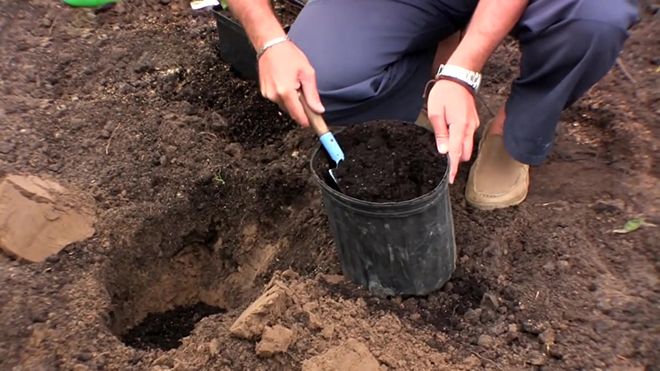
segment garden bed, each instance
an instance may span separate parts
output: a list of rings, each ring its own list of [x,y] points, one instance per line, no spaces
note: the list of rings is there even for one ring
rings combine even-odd
[[[332,359],[333,351],[361,342],[383,370],[574,369],[653,369],[660,361],[654,329],[658,319],[657,265],[657,228],[644,227],[630,234],[611,233],[633,217],[643,216],[657,225],[657,172],[654,163],[658,125],[652,105],[657,100],[656,17],[646,12],[621,57],[637,81],[633,84],[618,67],[564,115],[553,155],[543,167],[533,169],[531,194],[523,206],[485,213],[467,207],[462,193],[469,164],[462,164],[456,183],[450,187],[458,251],[457,270],[443,288],[423,297],[377,297],[342,279],[340,266],[308,160],[319,141],[309,130],[301,130],[272,104],[261,99],[255,82],[240,80],[216,54],[217,30],[211,13],[190,13],[187,2],[126,2],[102,14],[67,8],[59,2],[12,2],[0,9],[0,82],[0,174],[21,173],[49,176],[88,192],[95,200],[98,224],[93,238],[70,246],[44,263],[27,264],[0,253],[0,369],[297,370],[308,360]],[[266,316],[269,325],[291,328],[296,335],[285,352],[259,357],[255,349],[260,337],[248,340],[231,335],[230,328],[248,306],[273,284],[288,293],[278,314]],[[192,330],[169,350],[138,346],[124,337],[147,317],[200,303],[222,309],[197,319]],[[494,110],[516,74],[517,48],[506,42],[486,66],[482,97]],[[482,125],[491,115],[481,105]]]

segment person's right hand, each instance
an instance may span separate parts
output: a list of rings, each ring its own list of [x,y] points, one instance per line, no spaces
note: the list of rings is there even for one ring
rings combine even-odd
[[[321,115],[324,111],[317,88],[315,71],[302,51],[293,42],[287,41],[270,48],[263,53],[259,61],[259,70],[260,88],[262,96],[276,103],[284,110],[298,123],[304,127],[308,126],[309,122],[299,98],[299,91],[302,90],[303,95],[311,109]]]

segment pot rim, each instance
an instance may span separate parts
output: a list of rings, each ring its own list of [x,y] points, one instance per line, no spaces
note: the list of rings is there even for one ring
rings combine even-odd
[[[309,162],[311,172],[316,181],[320,184],[323,189],[332,195],[335,199],[350,201],[352,204],[369,207],[397,206],[395,207],[412,206],[432,198],[447,184],[448,176],[450,169],[450,161],[447,155],[441,155],[446,158],[447,165],[442,177],[436,186],[430,191],[424,194],[408,200],[402,201],[398,201],[376,202],[359,199],[338,191],[328,185],[316,172],[314,168],[314,161],[323,149],[320,143],[313,152]],[[336,130],[337,133],[343,131],[346,127]],[[402,124],[410,124],[415,125],[414,123],[406,122],[402,122]]]

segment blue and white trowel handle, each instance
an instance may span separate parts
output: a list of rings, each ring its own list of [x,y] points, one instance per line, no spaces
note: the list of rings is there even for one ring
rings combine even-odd
[[[310,126],[314,129],[321,143],[331,158],[335,163],[337,165],[344,160],[344,154],[333,134],[329,130],[325,121],[322,116],[313,111],[308,105],[301,93],[300,99],[306,114],[310,122]]]

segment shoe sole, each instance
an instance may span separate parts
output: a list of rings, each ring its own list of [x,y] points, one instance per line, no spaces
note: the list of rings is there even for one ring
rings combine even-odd
[[[492,203],[483,203],[472,201],[466,196],[466,202],[471,206],[475,208],[480,210],[487,211],[507,208],[519,205],[526,199],[528,193],[524,193],[523,195],[508,202]]]

